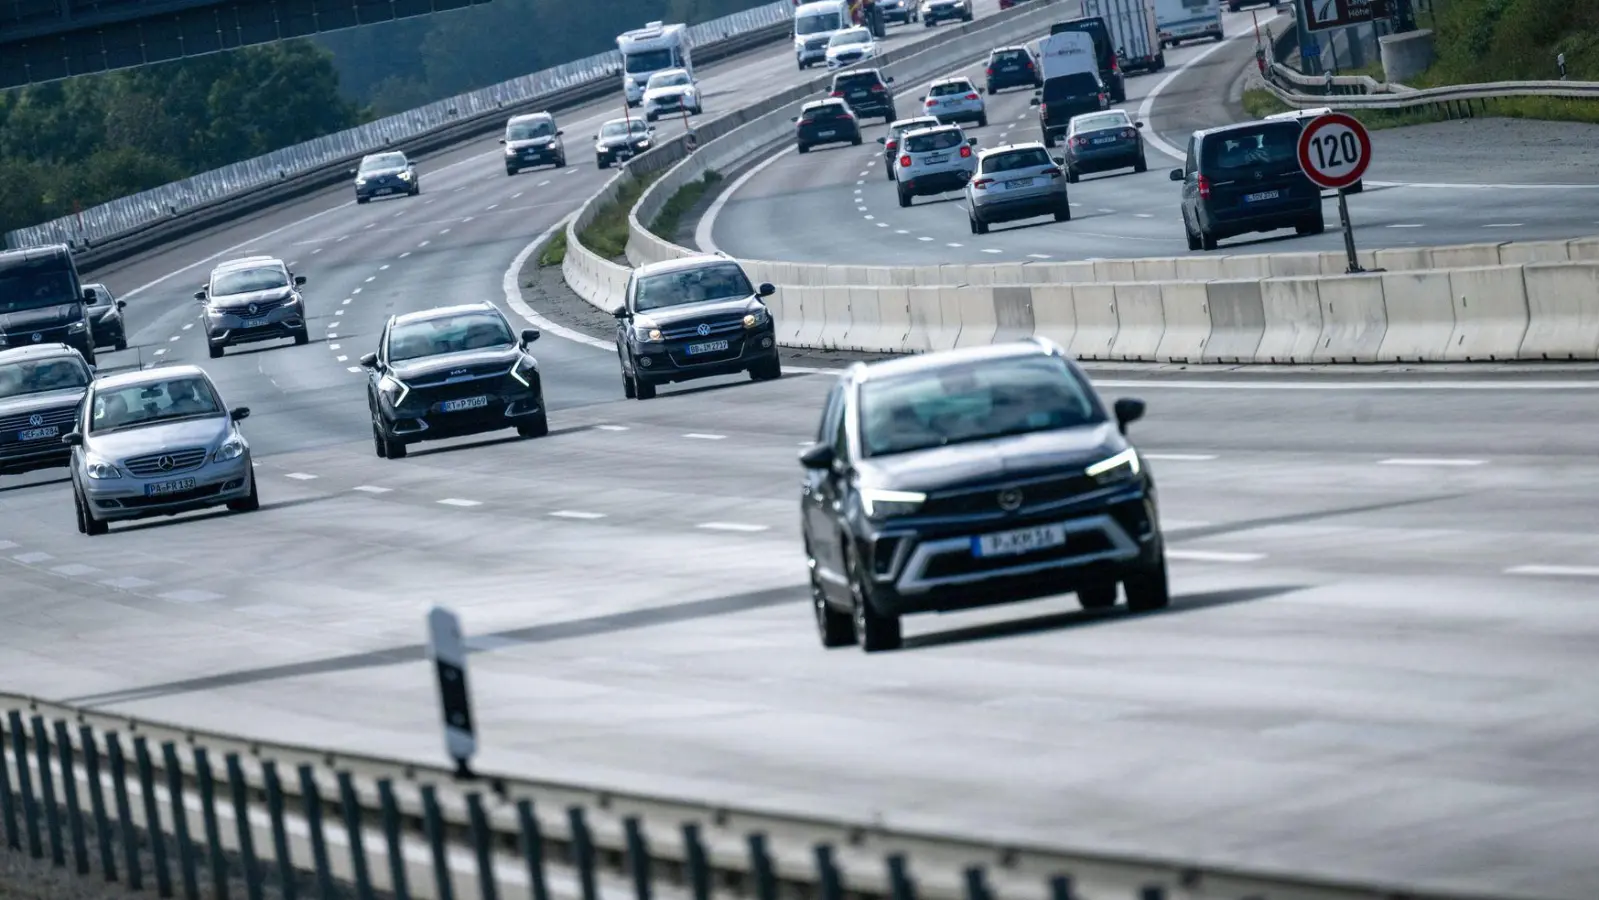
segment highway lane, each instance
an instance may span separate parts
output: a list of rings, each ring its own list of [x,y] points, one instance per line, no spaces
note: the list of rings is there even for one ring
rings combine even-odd
[[[971,235],[962,192],[918,199],[912,209],[900,209],[877,150],[858,148],[821,149],[802,158],[788,148],[734,189],[708,226],[716,248],[744,258],[869,265],[979,263],[1188,255],[1179,211],[1180,187],[1167,179],[1190,130],[1229,120],[1224,99],[1253,50],[1248,12],[1226,17],[1231,41],[1168,50],[1169,72],[1131,78],[1126,109],[1147,118],[1149,172],[1122,171],[1088,176],[1070,188],[1074,217],[1069,224],[1043,218],[995,225],[987,236]],[[1599,233],[1599,217],[1592,208],[1599,184],[1591,172],[1577,175],[1536,158],[1527,165],[1486,166],[1479,151],[1462,157],[1458,140],[1419,141],[1401,131],[1374,133],[1374,160],[1366,192],[1349,198],[1357,245],[1362,249],[1568,238]],[[1040,139],[1029,90],[1016,90],[988,98],[990,126],[968,129],[985,146]],[[1341,250],[1336,204],[1327,202],[1328,232],[1316,237],[1296,237],[1291,230],[1229,238],[1220,252],[1257,253]],[[1534,147],[1542,131],[1535,125],[1495,129],[1501,163],[1517,158],[1516,146]],[[920,84],[905,90],[909,101],[922,93]],[[882,134],[881,125],[867,128],[868,141]],[[1583,135],[1599,137],[1599,128],[1583,126]],[[980,76],[980,66],[965,73]]]

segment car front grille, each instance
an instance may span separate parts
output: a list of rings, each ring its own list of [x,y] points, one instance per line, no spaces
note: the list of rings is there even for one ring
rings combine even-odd
[[[77,405],[39,411],[0,418],[0,433],[10,432],[42,427],[67,427],[73,424],[77,411]],[[32,421],[36,415],[40,421]]]
[[[197,468],[205,461],[208,452],[203,449],[187,449],[176,451],[135,457],[124,461],[124,465],[130,473],[138,477],[155,477],[183,472]],[[168,460],[167,464],[163,465],[162,460]]]
[[[454,384],[469,384],[508,375],[510,368],[506,363],[469,367],[465,373],[453,375],[444,373],[421,376],[407,382],[413,390],[431,389]],[[484,387],[480,383],[471,388],[480,394]]]
[[[286,304],[288,299],[273,299],[254,302],[255,309],[253,313],[249,308],[251,304],[229,304],[219,301],[216,307],[218,311],[237,316],[253,316],[266,314]]]
[[[1001,494],[1013,490],[1019,492],[1021,499],[1018,513],[1058,504],[1096,491],[1101,487],[1094,479],[1082,474],[1069,476],[998,485],[931,496],[918,514],[922,516],[971,516],[1003,513],[999,500]]]
[[[663,338],[668,341],[691,340],[699,338],[711,339],[720,336],[725,336],[741,331],[743,328],[742,315],[736,319],[706,322],[680,327],[662,330]],[[706,329],[702,333],[701,326]]]

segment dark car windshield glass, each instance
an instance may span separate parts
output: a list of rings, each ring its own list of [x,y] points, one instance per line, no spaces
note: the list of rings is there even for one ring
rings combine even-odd
[[[795,20],[795,29],[797,35],[809,35],[835,31],[843,27],[840,15],[835,12],[800,17]]]
[[[969,83],[961,82],[951,82],[933,85],[928,96],[939,97],[950,96],[971,93],[975,90]]]
[[[635,310],[641,312],[693,303],[750,297],[754,292],[745,274],[736,263],[722,263],[690,269],[647,276],[640,279],[635,293]]]
[[[219,399],[205,379],[195,376],[182,376],[165,380],[95,391],[90,432],[97,433],[188,418],[221,415],[223,411]]]
[[[912,135],[906,139],[906,150],[913,153],[938,151],[951,149],[963,143],[961,132],[952,130],[936,132],[928,134],[918,134]]]
[[[630,53],[625,58],[625,72],[632,74],[637,74],[657,71],[671,66],[674,60],[670,49],[658,49]]]
[[[1024,62],[1029,62],[1030,58],[1026,51],[1020,50],[997,51],[993,56],[993,62],[998,63]]]
[[[55,358],[24,361],[0,365],[0,399],[10,398],[30,394],[70,389],[86,386],[89,382],[88,371],[82,363],[70,358]]]
[[[984,361],[865,381],[861,390],[861,437],[865,456],[873,457],[1034,432],[1084,426],[1105,421],[1105,413],[1084,383],[1059,357],[1029,356],[1010,359]]]
[[[407,159],[402,153],[386,153],[371,156],[364,158],[359,169],[364,172],[400,169],[407,167]]]
[[[399,324],[392,329],[389,339],[389,362],[396,363],[437,355],[501,347],[513,344],[515,340],[508,326],[501,317],[487,313],[473,312]]]
[[[630,131],[634,133],[642,133],[646,131],[647,125],[645,121],[641,119],[628,121],[622,120],[609,122],[604,125],[601,131],[602,137],[621,137]]]
[[[37,309],[71,303],[78,299],[70,273],[64,270],[44,270],[31,268],[0,271],[0,314]]]
[[[1207,170],[1251,169],[1260,166],[1297,162],[1297,144],[1301,126],[1296,122],[1285,122],[1274,126],[1207,136],[1204,140],[1204,156],[1202,167]]]
[[[1072,120],[1071,127],[1074,133],[1084,133],[1098,130],[1122,128],[1132,128],[1131,122],[1124,113],[1117,111],[1106,113],[1079,117]]]
[[[210,293],[213,296],[225,296],[285,288],[289,284],[286,272],[279,267],[260,267],[226,272],[213,277]]]
[[[548,120],[531,122],[513,123],[508,126],[507,139],[512,140],[525,140],[553,136],[556,130],[554,124]]]
[[[847,111],[845,105],[841,103],[830,103],[816,106],[804,111],[801,119],[844,115]]]
[[[882,83],[878,75],[874,71],[865,73],[854,73],[837,77],[834,83],[834,90],[840,90],[851,88],[868,88]]]
[[[1051,166],[1053,162],[1045,150],[1034,148],[998,153],[988,156],[982,162],[982,173],[988,173],[1010,171],[1032,167]]]
[[[1049,79],[1044,83],[1042,101],[1047,103],[1074,97],[1100,93],[1101,85],[1097,77],[1091,73],[1081,72]]]

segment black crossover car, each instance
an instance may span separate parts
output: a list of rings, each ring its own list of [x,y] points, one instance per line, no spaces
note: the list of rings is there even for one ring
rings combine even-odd
[[[363,204],[378,196],[398,195],[417,196],[420,192],[420,178],[414,166],[403,152],[393,151],[368,155],[363,158],[358,168],[350,173],[353,177],[357,204]]]
[[[84,295],[86,299],[86,316],[89,321],[96,347],[112,346],[117,351],[127,350],[128,346],[123,312],[127,302],[115,298],[107,286],[100,283],[84,284]],[[92,295],[94,300],[87,300]]]
[[[1302,125],[1293,119],[1260,121],[1196,131],[1190,136],[1184,168],[1170,170],[1170,180],[1182,183],[1181,213],[1189,250],[1215,250],[1220,240],[1238,235],[1293,227],[1299,235],[1321,234],[1325,229],[1321,189],[1307,178],[1298,164],[1297,147]]]
[[[504,315],[491,304],[478,303],[439,308],[391,317],[383,328],[377,352],[364,355],[359,362],[369,370],[368,398],[376,456],[393,460],[405,457],[410,443],[460,437],[513,428],[524,438],[548,435],[548,420],[537,361],[528,350],[541,332],[529,328],[517,335]]]
[[[830,97],[844,100],[858,120],[880,117],[886,125],[897,117],[893,95],[886,86],[894,82],[893,76],[885,76],[876,68],[839,73],[834,76]]]
[[[754,289],[740,265],[732,259],[718,255],[689,257],[652,264],[635,270],[628,281],[625,304],[612,311],[617,320],[616,343],[626,398],[653,399],[658,384],[747,371],[753,380],[773,380],[782,376],[773,316],[762,300],[776,291],[769,283]]]
[[[65,344],[77,350],[91,366],[96,363],[95,344],[90,325],[88,307],[94,298],[83,288],[71,251],[65,244],[0,251],[0,350],[33,345]]]
[[[566,168],[566,156],[562,139],[563,131],[557,127],[553,116],[545,111],[513,117],[508,121],[505,134],[500,143],[505,146],[504,159],[507,175],[514,176],[523,169],[547,164],[557,168]]]
[[[605,169],[645,152],[653,145],[654,127],[642,118],[625,118],[606,121],[595,138],[596,168]]]
[[[867,652],[894,649],[901,645],[901,615],[954,610],[1073,592],[1089,610],[1114,606],[1120,581],[1132,610],[1153,610],[1169,605],[1167,572],[1153,476],[1124,432],[1145,411],[1141,400],[1121,399],[1108,412],[1088,378],[1058,345],[1036,337],[1027,341],[934,353],[871,364],[857,363],[842,376],[829,396],[814,445],[803,452],[802,525],[817,627],[825,647],[859,642]]]
[[[822,144],[847,142],[853,145],[860,145],[863,140],[858,118],[845,101],[838,98],[811,102],[802,106],[799,116],[794,117],[796,146],[799,153],[807,153],[812,147]]]
[[[68,465],[72,448],[62,443],[61,436],[72,431],[73,423],[93,374],[78,351],[63,344],[47,344],[0,351],[0,475]]]
[[[1043,83],[1040,70],[1031,50],[1023,45],[992,49],[985,70],[985,92],[990,95],[1008,88],[1023,86],[1033,88],[1041,88]]]

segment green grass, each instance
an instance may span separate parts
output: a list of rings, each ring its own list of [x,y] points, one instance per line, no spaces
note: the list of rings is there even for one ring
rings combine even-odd
[[[628,214],[644,191],[658,178],[660,172],[625,184],[614,202],[601,208],[590,225],[579,234],[580,243],[604,259],[615,260],[624,256],[628,238]]]
[[[1499,99],[1473,103],[1472,115],[1579,122],[1599,125],[1599,103],[1589,100],[1537,97]],[[1410,110],[1349,109],[1368,129],[1376,130],[1449,120],[1446,110],[1434,106]],[[1268,90],[1256,88],[1245,90],[1242,103],[1247,114],[1257,119],[1291,109]],[[1329,104],[1337,107],[1336,98]]]
[[[538,257],[538,266],[543,267],[558,267],[563,265],[567,247],[566,229],[562,227],[545,247]]]
[[[664,240],[673,241],[681,224],[682,218],[694,208],[712,188],[723,180],[722,176],[714,171],[707,171],[702,178],[684,186],[667,201],[649,227],[653,233]]]

